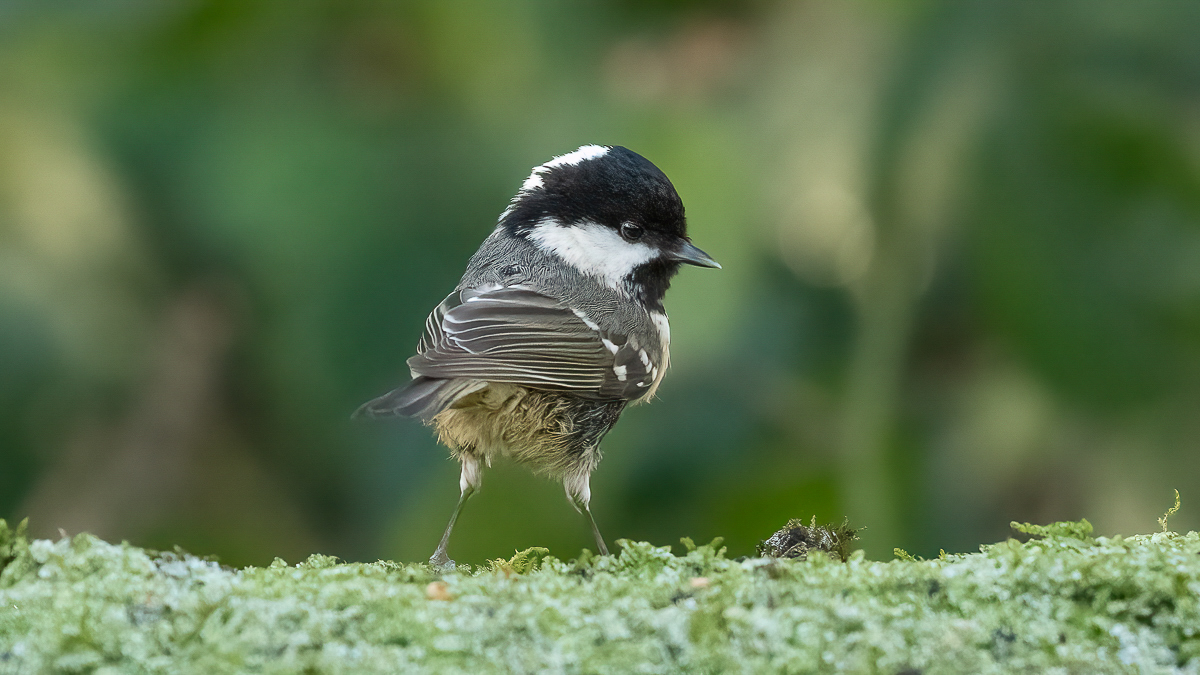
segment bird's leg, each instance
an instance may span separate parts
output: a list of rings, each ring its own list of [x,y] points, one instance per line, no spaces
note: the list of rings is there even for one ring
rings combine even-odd
[[[430,564],[440,569],[453,569],[455,565],[454,561],[448,558],[447,547],[450,536],[457,519],[463,507],[467,500],[474,492],[474,488],[469,488],[461,492],[460,497],[439,543],[434,553],[429,560]]]
[[[600,555],[606,556],[609,555],[609,551],[592,515],[589,507],[585,504],[583,508],[583,512],[587,517],[599,551]]]
[[[600,555],[609,556],[608,549],[590,510],[590,482],[587,474],[566,477],[563,482],[566,493],[573,506],[587,517]]]
[[[446,570],[454,568],[455,562],[448,557],[447,550],[448,542],[452,531],[465,503],[469,498],[479,487],[481,479],[479,463],[475,458],[464,455],[462,459],[462,471],[460,477],[460,497],[439,543],[429,561],[431,565],[437,568]]]

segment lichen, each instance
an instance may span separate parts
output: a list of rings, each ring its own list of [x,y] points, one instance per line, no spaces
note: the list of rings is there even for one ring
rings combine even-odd
[[[621,541],[619,555],[564,561],[534,550],[497,565],[440,574],[420,564],[348,563],[316,555],[301,563],[236,570],[180,552],[158,554],[81,535],[56,541],[31,540],[0,522],[0,673],[375,673],[420,672],[676,673],[681,672],[784,673],[824,672],[875,673],[1200,673],[1200,535],[1168,533],[1095,539],[1082,523],[1047,526],[1028,542],[1008,540],[969,554],[948,554],[933,560],[870,561],[857,551],[841,563],[828,557],[727,559],[719,545],[684,544],[681,554],[643,542]]]

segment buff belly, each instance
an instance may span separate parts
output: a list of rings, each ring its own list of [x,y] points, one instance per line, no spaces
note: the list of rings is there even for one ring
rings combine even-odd
[[[535,471],[560,480],[564,476],[589,474],[600,460],[599,443],[616,422],[626,405],[626,401],[596,401],[559,393],[530,389],[515,385],[490,383],[487,387],[462,398],[433,418],[429,423],[435,428],[442,443],[448,446],[456,459],[471,458],[489,465],[494,457],[506,457],[527,465]]]

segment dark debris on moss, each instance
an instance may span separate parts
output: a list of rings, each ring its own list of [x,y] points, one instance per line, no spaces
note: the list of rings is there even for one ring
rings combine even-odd
[[[774,558],[806,559],[810,553],[821,553],[834,560],[844,562],[849,559],[851,543],[858,539],[857,530],[849,527],[848,520],[837,525],[831,524],[818,525],[814,516],[806,527],[801,519],[792,519],[782,528],[760,543],[756,549],[759,556]]]

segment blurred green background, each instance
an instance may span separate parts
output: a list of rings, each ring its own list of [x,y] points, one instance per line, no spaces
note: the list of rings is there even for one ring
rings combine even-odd
[[[450,289],[531,167],[586,143],[625,144],[662,167],[684,198],[694,241],[724,264],[724,271],[683,270],[668,297],[674,335],[672,369],[655,403],[629,410],[605,443],[606,459],[592,479],[594,510],[606,536],[664,543],[723,536],[736,556],[791,518],[852,519],[870,556],[966,551],[1007,536],[1009,520],[1090,519],[1103,534],[1151,531],[1179,488],[1184,504],[1176,530],[1200,525],[1200,379],[1200,2],[886,2],[742,0],[386,2],[382,0],[3,0],[0,4],[0,517],[29,517],[37,535],[83,531],[153,547],[181,546],[237,566],[322,552],[352,560],[427,559],[457,497],[457,466],[418,423],[350,421],[356,405],[400,383],[426,314]],[[538,544],[567,559],[592,541],[557,485],[503,465],[488,473],[450,542],[453,558],[472,563]]]

